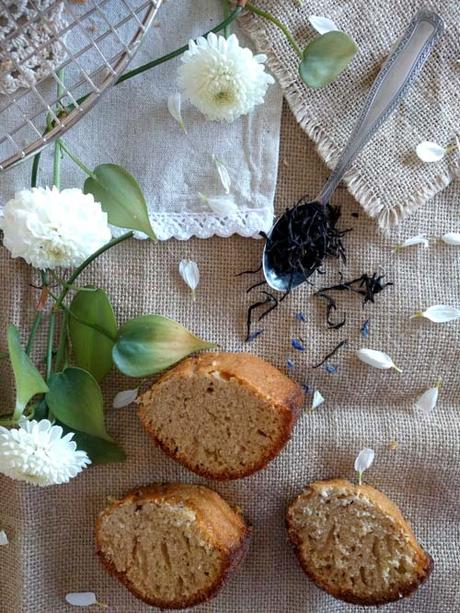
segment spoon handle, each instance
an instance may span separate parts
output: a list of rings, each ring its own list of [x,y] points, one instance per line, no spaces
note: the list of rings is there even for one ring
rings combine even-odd
[[[417,13],[404,34],[393,49],[382,67],[371,88],[360,116],[345,148],[335,168],[317,198],[322,204],[326,204],[356,157],[361,151],[373,135],[383,124],[406,93],[408,88],[423,66],[438,39],[444,31],[444,24],[442,19],[432,11],[422,10]]]

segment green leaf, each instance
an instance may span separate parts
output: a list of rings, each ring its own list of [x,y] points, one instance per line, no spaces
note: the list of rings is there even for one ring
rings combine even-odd
[[[123,373],[129,376],[145,376],[160,372],[193,352],[209,348],[216,347],[216,345],[202,340],[192,334],[185,328],[174,320],[158,315],[145,315],[129,321],[120,328],[113,350],[113,360],[118,369]]]
[[[115,338],[117,331],[117,324],[111,303],[105,291],[98,289],[93,292],[79,291],[75,296],[70,306],[69,331],[76,365],[89,372],[99,381],[110,372],[113,363],[112,358],[112,350],[114,342],[108,337]],[[90,326],[98,327],[107,332],[107,336]]]
[[[77,444],[78,449],[86,451],[93,464],[104,464],[118,462],[124,462],[126,459],[126,455],[123,449],[116,443],[92,436],[82,432],[74,431],[74,435],[73,439]]]
[[[25,352],[21,345],[18,330],[13,324],[9,324],[7,330],[7,338],[9,355],[15,379],[16,391],[16,414],[23,412],[28,402],[34,395],[48,392],[48,387],[40,373],[34,365],[29,357]]]
[[[358,48],[354,41],[344,32],[336,31],[331,31],[317,37],[308,44],[304,52],[302,60],[299,67],[300,74],[303,81],[312,88],[317,89],[329,84],[334,81],[350,62],[356,53]]]
[[[132,175],[120,166],[112,164],[103,164],[96,167],[94,171],[95,178],[89,176],[84,185],[84,193],[91,193],[97,201],[101,203],[102,208],[108,215],[108,222],[116,226],[142,231],[152,239],[156,238],[149,220],[145,198],[138,184]]]
[[[52,375],[49,381],[49,389],[46,399],[48,406],[56,418],[71,429],[76,430],[111,441],[110,437],[106,432],[104,424],[103,399],[99,385],[93,376],[88,372],[80,368],[70,367],[59,373]]]

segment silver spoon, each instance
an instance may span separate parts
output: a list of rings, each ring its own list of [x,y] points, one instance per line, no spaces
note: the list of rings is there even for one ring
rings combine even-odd
[[[305,247],[295,247],[295,237],[292,233],[295,224],[299,231],[298,235],[303,237],[310,232],[313,224],[321,224],[325,232],[334,232],[330,217],[332,210],[328,205],[329,200],[354,160],[377,130],[381,127],[403,97],[412,81],[421,69],[444,29],[443,21],[438,15],[430,11],[422,10],[417,13],[404,34],[393,49],[382,67],[371,88],[361,114],[335,169],[329,177],[315,201],[299,205],[289,210],[276,221],[269,234],[264,248],[262,264],[266,281],[274,290],[287,291],[303,283],[317,269],[328,254],[327,243],[323,235],[314,234],[314,252],[320,256],[308,261],[308,253],[294,269],[289,262],[288,252],[290,248],[303,250],[296,253],[305,253]],[[288,224],[288,219],[295,214],[295,223]],[[340,233],[335,237],[340,241]]]

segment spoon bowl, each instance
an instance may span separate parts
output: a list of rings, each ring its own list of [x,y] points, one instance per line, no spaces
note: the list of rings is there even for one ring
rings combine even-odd
[[[340,239],[343,233],[338,232],[335,227],[338,217],[338,210],[317,200],[309,202],[302,200],[294,207],[288,210],[277,219],[266,241],[263,254],[262,266],[266,281],[274,289],[280,291],[289,291],[305,282],[314,272],[320,268],[327,255],[343,256],[343,246]]]

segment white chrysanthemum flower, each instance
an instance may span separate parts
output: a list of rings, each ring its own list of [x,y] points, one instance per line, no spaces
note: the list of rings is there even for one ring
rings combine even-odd
[[[43,486],[55,485],[65,483],[78,474],[91,462],[86,452],[77,449],[76,443],[72,439],[75,434],[69,433],[63,436],[63,430],[60,426],[52,425],[49,420],[33,421],[24,420],[18,429],[7,429],[0,426],[0,473],[17,480],[25,481],[34,485]]]
[[[106,215],[91,194],[85,194],[78,188],[60,190],[53,188],[35,188],[18,192],[5,206],[0,226],[4,233],[3,245],[11,252],[13,258],[20,257],[33,266],[40,269],[78,266],[95,251],[111,239],[111,234]]]
[[[242,115],[249,113],[256,105],[262,103],[269,84],[275,83],[273,77],[265,72],[264,63],[267,57],[263,54],[254,55],[251,50],[240,46],[237,36],[233,33],[228,39],[210,32],[206,38],[200,37],[195,41],[189,41],[189,50],[182,55],[182,64],[178,70],[179,85],[192,104],[200,110],[208,119],[219,121],[225,120],[230,122]]]

